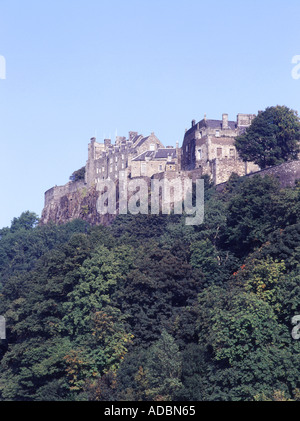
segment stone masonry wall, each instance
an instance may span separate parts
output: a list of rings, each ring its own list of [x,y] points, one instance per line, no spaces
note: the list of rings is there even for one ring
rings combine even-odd
[[[85,187],[85,185],[84,181],[78,181],[74,182],[70,182],[63,186],[56,186],[52,188],[45,193],[45,206],[47,206],[54,202],[58,200],[62,197],[68,194],[73,193]]]
[[[288,162],[269,168],[246,175],[246,177],[254,177],[256,174],[262,177],[267,176],[271,176],[275,177],[279,179],[280,185],[282,188],[291,187],[295,186],[296,181],[300,179],[300,160],[298,161],[292,161]],[[219,184],[216,187],[219,192],[223,190],[227,183],[226,182]]]

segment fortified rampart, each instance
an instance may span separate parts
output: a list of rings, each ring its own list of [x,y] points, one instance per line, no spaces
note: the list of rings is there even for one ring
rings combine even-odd
[[[246,177],[253,177],[257,175],[262,177],[266,176],[270,176],[274,177],[278,179],[281,187],[284,188],[290,187],[294,187],[297,181],[300,180],[300,161],[290,161],[282,164],[259,171],[243,176]],[[222,191],[226,186],[227,182],[216,185],[217,191]]]
[[[47,206],[54,202],[59,200],[62,197],[75,192],[82,189],[86,188],[86,185],[84,181],[79,180],[79,181],[74,182],[70,182],[63,186],[56,186],[48,190],[45,194],[45,206]]]

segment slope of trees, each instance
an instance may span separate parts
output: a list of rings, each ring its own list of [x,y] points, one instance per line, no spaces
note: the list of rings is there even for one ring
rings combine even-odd
[[[195,401],[300,400],[300,341],[292,339],[292,317],[300,313],[300,212],[300,187],[281,190],[276,180],[267,177],[244,179],[232,176],[224,193],[217,193],[211,185],[206,185],[205,221],[201,226],[186,226],[182,216],[119,216],[111,227],[89,227],[80,220],[61,226],[38,227],[36,214],[26,212],[14,220],[11,227],[0,230],[0,314],[6,317],[8,346],[0,352],[0,400],[55,401],[74,400],[140,400]]]

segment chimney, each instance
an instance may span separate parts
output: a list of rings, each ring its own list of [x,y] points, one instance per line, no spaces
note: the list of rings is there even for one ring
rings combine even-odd
[[[224,129],[228,129],[229,128],[228,123],[228,114],[223,114],[222,117],[222,127],[223,131]]]
[[[109,148],[111,145],[111,139],[104,139],[104,142],[105,148]]]
[[[193,128],[196,124],[196,121],[194,120],[192,120],[192,126]]]
[[[132,142],[135,137],[138,136],[138,132],[136,132],[130,131],[129,134],[129,141],[131,141]]]

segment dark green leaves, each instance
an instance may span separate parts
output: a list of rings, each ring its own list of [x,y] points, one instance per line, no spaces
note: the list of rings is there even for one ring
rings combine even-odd
[[[277,106],[275,107],[269,107],[263,112],[259,113],[245,133],[236,139],[236,147],[242,159],[246,161],[253,161],[262,168],[277,165],[289,160],[296,160],[299,152],[300,128],[299,118],[296,112],[284,106]]]

